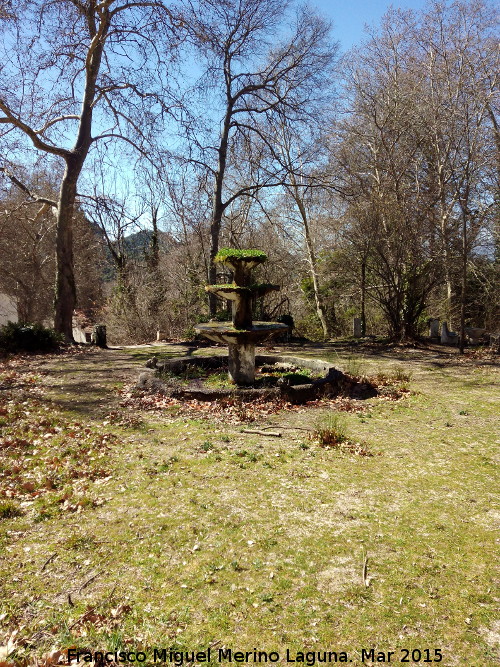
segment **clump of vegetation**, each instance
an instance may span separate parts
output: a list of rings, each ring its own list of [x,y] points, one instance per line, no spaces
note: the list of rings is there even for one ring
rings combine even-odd
[[[209,374],[206,380],[207,386],[216,388],[220,387],[222,388],[234,385],[229,379],[227,371],[221,371]]]
[[[364,375],[364,361],[357,356],[349,356],[344,364],[344,370],[346,374],[354,378],[358,378]]]
[[[222,263],[236,259],[250,259],[259,262],[263,262],[267,259],[267,255],[263,251],[256,249],[246,249],[244,250],[228,248],[223,248],[219,250],[214,259],[214,263]]]
[[[207,440],[201,446],[201,450],[204,452],[208,452],[213,450],[214,448],[214,444]]]
[[[0,503],[0,520],[5,519],[17,517],[22,515],[23,513],[21,509],[18,504],[11,500],[7,500]]]
[[[56,350],[62,342],[62,336],[52,329],[44,327],[39,324],[30,324],[9,322],[0,328],[0,350],[7,352],[50,352]]]
[[[294,386],[297,385],[310,383],[313,379],[310,375],[305,372],[301,373],[293,372],[291,373],[286,373],[282,375],[283,379],[287,381],[290,385]]]
[[[320,420],[312,434],[312,438],[318,441],[319,445],[327,449],[337,449],[346,453],[362,456],[374,456],[365,444],[352,440],[348,437],[345,423],[341,417],[337,415],[329,415]]]
[[[398,368],[393,371],[389,373],[380,371],[373,377],[373,381],[378,385],[382,386],[387,385],[402,383],[408,383],[412,380],[413,376],[411,372],[401,368]]]
[[[341,418],[337,415],[329,415],[329,416],[322,418],[316,427],[314,434],[321,446],[337,446],[347,441],[347,437],[345,424]]]

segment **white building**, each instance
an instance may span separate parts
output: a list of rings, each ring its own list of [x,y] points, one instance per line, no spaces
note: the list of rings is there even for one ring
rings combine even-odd
[[[0,293],[0,326],[7,324],[8,321],[17,322],[18,318],[17,311],[17,307],[14,299],[3,293]]]

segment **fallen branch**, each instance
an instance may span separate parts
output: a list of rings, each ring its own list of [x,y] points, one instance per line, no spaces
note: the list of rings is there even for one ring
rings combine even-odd
[[[269,431],[267,432],[263,430],[251,429],[242,429],[242,433],[258,434],[259,435],[271,437],[282,437],[281,433]]]
[[[268,429],[278,427],[276,428],[295,430],[301,430],[310,432],[314,429],[306,427],[291,426],[277,425],[277,424],[273,426],[266,426],[261,428],[266,429]]]
[[[53,553],[45,562],[42,567],[40,571],[43,572],[44,572],[47,566],[57,557],[57,553]]]
[[[99,572],[98,572],[87,580],[79,589],[78,592],[79,594],[83,590],[99,576],[104,572],[101,571]]]

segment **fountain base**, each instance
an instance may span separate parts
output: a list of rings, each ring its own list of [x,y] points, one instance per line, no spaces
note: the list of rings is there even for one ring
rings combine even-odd
[[[213,401],[228,397],[237,397],[243,401],[280,398],[294,404],[302,404],[322,396],[333,396],[346,391],[355,398],[364,398],[377,395],[376,390],[368,383],[359,383],[335,368],[328,362],[320,360],[277,355],[265,355],[257,354],[254,359],[258,367],[266,367],[275,366],[278,372],[288,371],[290,366],[309,370],[313,376],[309,381],[296,376],[289,381],[277,377],[271,382],[260,377],[255,384],[236,385],[232,384],[218,389],[202,381],[207,369],[215,370],[230,366],[229,357],[225,355],[203,356],[190,356],[167,359],[160,362],[156,357],[146,363],[149,370],[140,375],[137,388],[181,399],[208,401]],[[200,368],[199,380],[192,370]],[[186,384],[183,380],[187,375],[192,379]],[[171,375],[178,375],[179,381],[175,380]]]

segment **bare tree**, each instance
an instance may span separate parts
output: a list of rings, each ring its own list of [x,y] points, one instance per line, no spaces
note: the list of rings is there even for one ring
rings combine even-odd
[[[91,148],[98,142],[109,143],[118,138],[129,146],[140,149],[154,127],[153,121],[167,110],[157,85],[167,68],[159,53],[169,54],[168,47],[158,48],[158,42],[171,33],[172,19],[169,9],[159,0],[125,0],[122,4],[115,0],[37,0],[22,6],[18,13],[3,23],[2,68],[0,74],[0,123],[5,129],[1,136],[4,157],[1,169],[13,183],[27,191],[15,173],[15,165],[24,162],[31,146],[37,159],[44,155],[48,166],[54,161],[64,167],[57,196],[51,200],[31,191],[32,200],[53,206],[57,218],[56,253],[55,328],[72,341],[72,317],[76,296],[73,251],[73,223],[78,181]],[[148,119],[148,123],[138,123],[138,113]]]
[[[414,299],[406,288],[425,299],[414,312],[422,310],[441,263],[449,304],[455,291],[461,294],[461,338],[463,346],[468,263],[485,227],[491,208],[491,162],[488,157],[492,140],[487,127],[487,111],[495,86],[495,77],[491,75],[491,67],[496,61],[490,47],[494,16],[486,2],[473,2],[448,6],[432,3],[427,11],[417,15],[410,12],[392,11],[387,14],[380,28],[350,60],[350,119],[344,126],[344,138],[337,156],[346,176],[344,190],[351,214],[357,216],[356,233],[363,237],[362,223],[370,241],[372,268],[386,291],[373,290],[368,293],[378,299],[395,327],[393,305],[404,310]],[[486,84],[485,74],[488,70],[490,74]]]
[[[322,217],[320,212],[319,199],[331,185],[325,183],[324,174],[325,165],[321,158],[325,145],[318,128],[313,126],[312,122],[293,128],[285,117],[274,122],[278,126],[277,151],[284,172],[283,187],[286,196],[290,198],[298,214],[312,285],[316,314],[322,326],[324,339],[330,339],[336,326],[335,308],[334,303],[330,303],[330,316],[328,318],[323,298],[318,267],[317,248],[318,244],[315,231]],[[318,218],[314,224],[314,217]]]
[[[488,2],[478,1],[446,7],[436,3],[424,12],[419,22],[411,26],[411,39],[414,44],[414,60],[419,63],[422,74],[419,91],[418,110],[425,122],[421,139],[427,165],[426,182],[431,200],[432,214],[436,222],[442,250],[446,287],[447,319],[460,320],[462,352],[464,342],[465,310],[468,266],[492,211],[491,195],[495,169],[494,149],[495,143],[495,122],[493,110],[498,99],[498,74],[500,63],[495,34],[498,30],[498,12]]]
[[[343,177],[343,189],[351,228],[349,236],[365,264],[364,275],[372,283],[365,293],[379,304],[387,318],[391,334],[397,339],[412,338],[416,333],[416,323],[425,306],[427,297],[436,281],[434,257],[428,241],[430,224],[427,218],[427,200],[419,184],[423,169],[418,130],[421,121],[412,103],[420,72],[402,65],[412,52],[405,33],[392,15],[387,17],[380,34],[375,35],[357,55],[350,53],[349,84],[350,114],[340,127],[339,141],[335,147],[336,164]]]
[[[210,223],[210,257],[208,276],[210,282],[216,282],[213,260],[218,250],[223,216],[227,208],[240,197],[253,196],[261,189],[275,186],[281,182],[281,175],[273,160],[274,147],[265,129],[266,121],[279,107],[291,122],[294,118],[303,118],[311,111],[314,94],[323,91],[332,58],[332,48],[328,41],[329,24],[306,9],[299,10],[290,35],[285,40],[278,40],[276,34],[283,25],[287,4],[276,0],[229,0],[223,3],[213,0],[200,0],[184,12],[192,45],[202,55],[205,70],[196,87],[204,106],[213,103],[213,107],[204,116],[205,121],[217,119],[219,136],[215,137],[208,121],[202,127],[190,117],[186,122],[187,137],[191,145],[191,160],[210,172],[212,179],[212,209]],[[246,165],[253,165],[251,178],[245,181],[228,177],[244,158],[246,152]],[[210,305],[211,315],[215,314],[215,299],[211,298]]]

